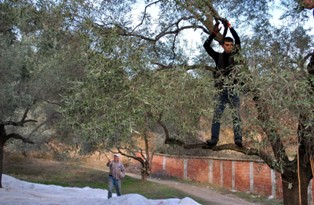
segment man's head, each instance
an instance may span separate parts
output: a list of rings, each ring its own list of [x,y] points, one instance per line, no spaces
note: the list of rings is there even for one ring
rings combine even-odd
[[[224,50],[224,52],[229,53],[231,53],[232,52],[234,43],[232,38],[230,37],[226,37],[223,39],[222,46]]]
[[[119,161],[119,154],[114,154],[114,161],[117,162]]]

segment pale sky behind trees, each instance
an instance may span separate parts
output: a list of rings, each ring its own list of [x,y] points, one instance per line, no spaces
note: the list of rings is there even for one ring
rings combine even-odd
[[[198,55],[201,52],[205,52],[205,50],[199,50],[200,46],[202,46],[204,40],[209,36],[202,31],[189,29],[182,32],[188,42],[189,52],[192,54]],[[270,19],[270,23],[278,28],[282,27],[282,25],[286,24],[286,21],[280,19],[281,15],[285,13],[288,8],[284,8],[279,2],[280,1],[276,0],[271,4],[272,10],[272,14],[273,18]],[[143,15],[142,14],[145,8],[144,0],[138,0],[138,3],[134,5],[133,18],[134,22],[134,26],[140,23],[140,21]],[[309,18],[306,22],[300,22],[304,24],[304,28],[309,29],[309,33],[314,39],[314,18],[312,10],[306,10],[306,13]],[[159,11],[158,7],[156,5],[152,5],[146,10],[149,14],[156,17]],[[241,37],[241,33],[244,33],[248,34],[248,32],[240,29],[236,21],[232,19],[228,19],[234,27]],[[291,25],[291,29],[296,27],[299,25]],[[228,32],[227,36],[231,36],[230,32]]]

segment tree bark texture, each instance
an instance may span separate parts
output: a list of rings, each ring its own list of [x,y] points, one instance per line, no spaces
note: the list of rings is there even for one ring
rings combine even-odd
[[[4,144],[6,140],[6,136],[5,127],[4,125],[0,125],[0,188],[2,188],[2,181],[3,165],[4,145]]]
[[[0,139],[0,188],[2,188],[2,180],[3,166],[3,145]]]

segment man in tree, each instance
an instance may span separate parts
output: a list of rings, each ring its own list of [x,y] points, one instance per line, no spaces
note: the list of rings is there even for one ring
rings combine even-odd
[[[238,54],[240,47],[240,39],[238,35],[234,29],[228,21],[224,19],[222,19],[225,29],[229,29],[233,37],[235,42],[234,43],[232,38],[223,36],[222,46],[225,52],[221,53],[217,52],[211,47],[211,43],[216,36],[220,31],[219,24],[220,24],[218,20],[215,25],[211,34],[205,42],[204,47],[207,52],[214,60],[216,64],[216,68],[213,75],[215,82],[215,88],[218,90],[216,98],[217,102],[214,112],[211,131],[211,139],[206,141],[209,146],[215,146],[219,140],[220,124],[221,117],[225,108],[225,107],[228,102],[233,110],[233,115],[234,141],[237,146],[242,146],[242,133],[240,124],[241,122],[239,109],[240,107],[240,102],[239,97],[236,93],[233,87],[237,82],[234,78],[236,70],[235,65],[235,55]]]

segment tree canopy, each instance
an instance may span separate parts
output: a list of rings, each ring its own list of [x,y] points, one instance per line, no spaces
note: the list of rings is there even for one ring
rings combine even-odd
[[[285,166],[290,163],[286,150],[287,146],[312,139],[313,96],[309,82],[314,80],[307,70],[308,58],[313,53],[313,28],[308,26],[313,19],[311,2],[295,0],[283,1],[257,0],[212,0],[152,0],[138,1],[132,0],[74,1],[70,0],[50,1],[19,1],[1,0],[1,23],[0,34],[1,41],[0,58],[1,86],[0,95],[2,100],[0,109],[2,126],[13,125],[23,126],[26,122],[36,122],[35,118],[27,118],[30,109],[49,104],[57,105],[63,114],[65,127],[69,125],[76,132],[75,143],[91,143],[95,148],[105,146],[109,148],[133,143],[130,137],[134,134],[144,134],[149,131],[156,133],[167,141],[178,144],[203,142],[201,119],[209,120],[212,116],[215,92],[211,72],[214,68],[214,64],[204,51],[202,44],[213,29],[213,24],[223,18],[229,20],[239,33],[242,43],[240,74],[236,76],[243,82],[236,87],[242,99],[241,109],[244,120],[243,126],[245,139],[261,158],[271,167],[282,173]],[[272,16],[281,11],[279,19],[275,20]],[[221,41],[221,34],[216,37],[217,42]],[[230,122],[230,118],[225,116],[226,123]],[[3,131],[6,141],[9,136]]]
[[[90,41],[89,51],[85,54],[89,57],[85,67],[86,75],[82,80],[74,82],[69,97],[65,101],[68,106],[66,110],[69,122],[81,129],[86,137],[108,142],[112,140],[116,143],[123,139],[127,140],[132,131],[140,131],[147,128],[160,129],[158,118],[167,126],[172,137],[188,140],[201,140],[196,132],[200,116],[210,118],[212,110],[212,97],[214,93],[211,75],[206,69],[212,69],[213,63],[204,51],[200,42],[211,32],[214,19],[223,17],[229,19],[239,31],[243,45],[243,57],[245,61],[242,76],[246,81],[246,86],[239,88],[239,93],[248,88],[258,88],[263,96],[275,110],[285,114],[287,109],[298,112],[300,104],[311,106],[300,99],[309,99],[306,90],[307,75],[303,59],[305,54],[310,53],[312,40],[309,31],[302,26],[311,16],[306,17],[310,13],[300,9],[300,3],[293,1],[289,1],[289,12],[281,17],[292,23],[280,26],[271,24],[271,12],[274,5],[281,9],[287,8],[288,2],[250,1],[146,1],[139,16],[134,17],[134,7],[144,4],[133,1],[125,1],[117,3],[112,1],[103,1],[98,4],[82,4],[76,18],[84,29],[84,37]],[[194,40],[197,44],[196,51],[189,51],[189,40]],[[188,39],[195,38],[195,32],[201,39]],[[252,119],[251,124],[255,126],[257,122]],[[287,95],[287,92],[294,94],[299,95]]]

